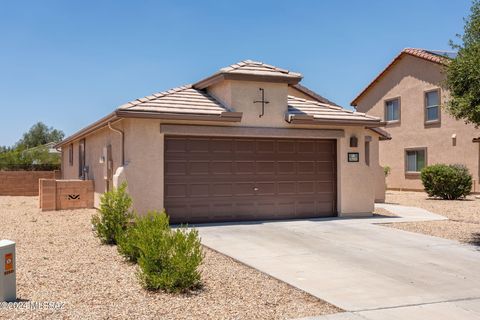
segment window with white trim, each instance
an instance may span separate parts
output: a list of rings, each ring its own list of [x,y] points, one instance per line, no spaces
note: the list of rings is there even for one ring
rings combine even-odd
[[[440,101],[439,90],[433,90],[435,91],[430,91],[425,93],[425,105],[426,109],[425,114],[425,121],[428,122],[432,122],[439,121],[440,117]]]
[[[389,122],[398,121],[400,120],[400,100],[401,99],[397,98],[396,99],[392,99],[385,102],[385,121]]]
[[[414,150],[406,150],[406,170],[407,172],[416,173],[420,172],[426,165],[426,149],[418,149]]]

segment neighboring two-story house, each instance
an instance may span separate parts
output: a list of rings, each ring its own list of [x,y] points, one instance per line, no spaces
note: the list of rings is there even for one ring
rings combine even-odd
[[[474,142],[474,138],[478,137],[480,131],[472,125],[468,125],[451,117],[442,106],[449,96],[448,91],[441,87],[445,78],[444,67],[455,54],[451,52],[444,52],[407,48],[402,51],[351,103],[357,110],[383,119],[386,123],[385,129],[393,139],[380,142],[380,165],[391,167],[391,172],[387,179],[387,185],[390,189],[413,190],[423,190],[420,178],[420,170],[425,166],[438,163],[453,164],[459,163],[467,166],[474,178],[473,191],[479,191],[479,144]]]

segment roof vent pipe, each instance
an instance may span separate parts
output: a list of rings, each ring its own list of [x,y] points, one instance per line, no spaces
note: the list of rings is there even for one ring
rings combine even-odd
[[[109,129],[121,135],[121,166],[123,167],[125,164],[125,135],[123,131],[112,127],[111,122],[108,122],[108,125]]]

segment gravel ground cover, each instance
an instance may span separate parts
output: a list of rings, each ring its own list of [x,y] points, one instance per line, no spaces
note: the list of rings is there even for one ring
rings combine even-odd
[[[35,302],[64,302],[63,309],[15,310],[0,307],[0,319],[128,319],[278,319],[295,318],[335,313],[342,310],[205,247],[205,259],[202,269],[204,288],[200,291],[186,295],[175,295],[149,292],[142,289],[136,278],[136,266],[123,261],[113,246],[101,245],[91,232],[90,219],[95,210],[77,210],[50,212],[41,212],[37,207],[38,197],[0,197],[0,216],[1,222],[0,239],[6,238],[17,242],[17,290],[19,301],[28,303]]]
[[[429,198],[427,194],[423,192],[411,192],[387,191],[386,202],[391,203],[419,207],[444,216],[450,219],[443,221],[417,222],[393,223],[385,225],[399,229],[455,240],[480,246],[480,199],[477,199],[473,196],[469,196],[464,200],[446,200]]]

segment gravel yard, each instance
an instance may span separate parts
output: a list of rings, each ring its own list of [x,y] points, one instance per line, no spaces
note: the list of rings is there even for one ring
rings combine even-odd
[[[205,248],[206,257],[202,269],[204,289],[196,293],[187,295],[175,295],[147,292],[141,288],[136,278],[136,266],[123,261],[113,246],[101,245],[91,232],[90,219],[95,210],[80,210],[49,212],[41,212],[37,207],[38,197],[0,197],[0,212],[2,224],[0,239],[10,239],[17,242],[17,281],[19,301],[46,302],[64,302],[64,308],[60,310],[14,310],[0,309],[0,318],[42,319],[48,316],[65,319],[126,319],[276,319],[295,318],[340,312],[338,308],[211,250]]]
[[[449,220],[441,221],[397,223],[385,224],[388,226],[408,231],[417,232],[429,235],[451,239],[480,246],[480,199],[476,199],[473,195],[464,200],[445,200],[428,198],[427,194],[423,192],[411,192],[387,191],[386,202],[396,204],[419,207],[444,216],[449,218]]]

